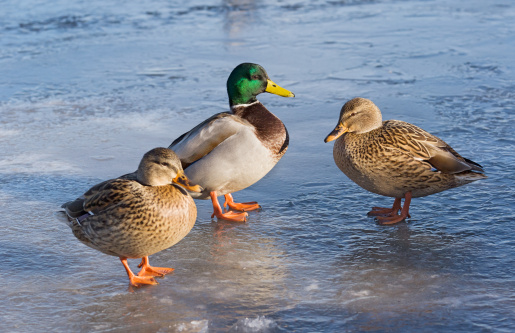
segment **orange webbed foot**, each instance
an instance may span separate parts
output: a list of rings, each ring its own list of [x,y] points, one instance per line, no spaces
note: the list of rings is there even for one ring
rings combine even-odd
[[[377,207],[373,207],[371,211],[366,214],[369,216],[388,216],[390,217],[397,216],[398,211],[401,209],[401,198],[396,198],[392,207],[393,208]]]
[[[225,213],[221,212],[222,211],[218,212],[215,211],[211,216],[212,218],[216,216],[219,219],[236,222],[246,222],[248,217],[248,213],[244,212],[240,213],[229,211]]]
[[[232,210],[245,211],[250,211],[258,209],[262,208],[261,207],[257,202],[253,201],[254,202],[235,203],[231,194],[226,194],[225,197],[225,201],[224,206],[226,209],[228,205]]]
[[[386,217],[382,216],[377,216],[376,219],[379,224],[384,225],[389,225],[398,223],[406,219],[407,216],[405,216],[402,214],[398,215],[394,215]]]
[[[393,205],[392,209],[385,209],[381,211],[383,212],[389,210],[391,213],[385,214],[386,216],[377,216],[376,219],[380,225],[389,225],[398,223],[406,219],[411,217],[409,213],[409,208],[411,200],[411,192],[407,192],[405,195],[405,199],[404,206],[401,208],[401,198],[396,198]],[[371,212],[379,212],[382,210],[374,210],[374,208],[379,208],[375,206]],[[401,213],[398,215],[396,214],[401,209]],[[384,214],[379,214],[382,215]]]
[[[228,202],[224,203],[224,207],[230,206],[228,207],[231,208],[231,209],[241,211],[250,211],[259,209],[262,207],[256,202],[234,203],[226,203]]]
[[[157,285],[158,283],[153,276],[142,276],[132,275],[134,276],[129,276],[130,284],[131,286],[135,287],[139,287],[142,285]]]
[[[120,257],[120,260],[126,270],[127,274],[129,278],[130,286],[134,287],[138,287],[142,285],[155,285],[159,283],[151,276],[138,276],[133,273],[129,267],[127,262],[127,258],[123,257]]]
[[[394,216],[398,214],[399,209],[388,208],[382,207],[373,207],[372,210],[367,213],[368,216]]]
[[[137,266],[141,268],[142,269],[138,272],[137,276],[142,277],[150,276],[153,277],[161,277],[174,271],[174,269],[173,268],[161,267],[154,267],[149,265],[149,262],[148,257],[143,257],[141,263]]]
[[[236,222],[245,222],[247,219],[248,215],[246,212],[240,213],[235,212],[231,211],[224,213],[223,212],[221,207],[218,201],[216,191],[213,191],[209,193],[212,201],[214,211],[211,217],[212,218],[216,216],[219,219]]]

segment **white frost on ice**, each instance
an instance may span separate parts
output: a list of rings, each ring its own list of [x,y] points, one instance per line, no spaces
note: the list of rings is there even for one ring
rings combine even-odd
[[[182,323],[175,325],[176,331],[178,332],[207,333],[208,331],[208,320],[195,320],[197,321],[192,321],[188,323]]]
[[[370,295],[370,291],[368,290],[360,290],[362,291],[351,292],[351,295],[355,297],[366,297]]]
[[[229,332],[242,332],[246,333],[253,332],[271,332],[277,327],[277,323],[273,320],[265,317],[266,316],[258,316],[257,318],[249,319],[250,318],[240,319],[230,328]]]
[[[159,299],[159,302],[166,305],[173,305],[174,303],[172,299],[167,297],[165,298],[163,298]]]
[[[316,290],[320,289],[318,283],[312,282],[314,283],[312,283],[308,286],[304,289],[309,292],[310,291]]]

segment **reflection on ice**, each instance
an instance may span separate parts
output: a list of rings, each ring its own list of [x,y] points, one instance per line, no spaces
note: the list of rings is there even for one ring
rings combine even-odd
[[[243,29],[252,29],[256,21],[260,21],[255,17],[260,13],[257,11],[256,0],[225,0],[223,1],[225,9],[224,28],[230,38],[237,38]],[[261,22],[261,24],[266,24],[265,22]]]

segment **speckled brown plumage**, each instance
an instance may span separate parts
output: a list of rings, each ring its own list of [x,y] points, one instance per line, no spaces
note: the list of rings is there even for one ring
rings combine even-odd
[[[79,223],[76,219],[72,219],[72,231],[77,238],[87,245],[109,255],[130,258],[140,258],[151,255],[174,245],[188,234],[196,221],[196,208],[192,198],[182,189],[175,185],[151,186],[145,186],[135,181],[120,179],[116,179],[106,183],[90,195],[85,197],[83,209],[94,214],[86,218]]]
[[[482,167],[478,164],[461,156],[444,141],[414,125],[402,121],[394,120],[382,121],[380,112],[373,102],[362,98],[355,98],[344,105],[341,112],[339,123],[333,132],[326,138],[326,142],[336,139],[333,151],[334,160],[338,167],[353,181],[368,191],[382,195],[403,199],[408,192],[410,197],[420,197],[429,195],[485,178]]]
[[[106,254],[126,258],[143,258],[174,245],[187,235],[195,223],[197,211],[193,200],[186,190],[171,181],[182,184],[192,190],[197,188],[189,184],[184,176],[179,160],[171,150],[164,148],[156,148],[145,154],[135,175],[137,179],[112,179],[93,186],[80,199],[62,205],[68,216],[69,224],[75,236],[83,243]]]
[[[413,197],[427,196],[448,189],[460,186],[485,177],[484,175],[475,171],[467,170],[457,173],[450,173],[439,171],[430,163],[431,153],[426,145],[430,144],[448,152],[457,159],[465,163],[469,163],[443,141],[419,128],[406,122],[391,120],[383,122],[382,127],[363,134],[345,133],[335,142],[333,153],[336,164],[348,177],[367,190],[381,195],[393,197],[403,197],[406,192],[411,191]]]

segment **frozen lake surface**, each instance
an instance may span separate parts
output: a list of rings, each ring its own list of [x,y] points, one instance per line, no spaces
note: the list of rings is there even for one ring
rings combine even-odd
[[[2,3],[0,18],[0,269],[3,290],[0,294],[0,331],[9,332],[277,332],[407,331],[412,332],[512,332],[515,325],[515,134],[515,4],[510,0],[318,1],[299,0],[92,1],[62,1],[21,0]],[[119,260],[83,246],[54,215],[62,203],[77,196],[97,182],[135,170],[143,153],[156,146],[168,146],[176,137],[211,115],[228,109],[225,82],[231,70],[242,61],[260,63],[275,82],[297,94],[293,100],[263,93],[258,98],[288,126],[291,148],[270,174],[251,187],[234,195],[238,201],[257,200],[264,207],[243,224],[212,221],[210,201],[197,201],[199,217],[191,233],[177,245],[151,257],[151,263],[177,269],[154,286],[128,291],[128,279]],[[384,119],[399,119],[413,123],[444,139],[463,155],[483,165],[489,179],[411,202],[411,219],[394,226],[380,226],[365,214],[374,205],[390,206],[393,200],[363,191],[340,172],[332,159],[332,144],[323,144],[324,137],[334,128],[342,103],[355,96],[370,98],[382,109]]]

